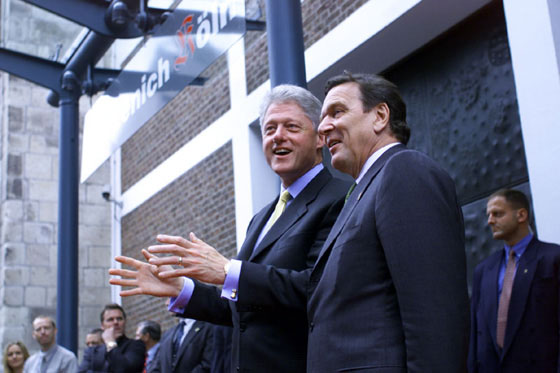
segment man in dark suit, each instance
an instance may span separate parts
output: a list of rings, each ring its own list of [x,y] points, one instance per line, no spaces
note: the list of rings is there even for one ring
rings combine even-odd
[[[166,334],[162,340],[159,353],[155,362],[155,366],[152,372],[157,373],[177,373],[181,372],[198,373],[206,373],[210,372],[211,361],[212,357],[212,333],[211,326],[203,322],[197,321],[190,319],[180,319],[180,322]]]
[[[84,352],[83,360],[78,369],[80,373],[108,372],[115,373],[140,373],[143,371],[146,351],[144,343],[140,340],[135,340],[127,338],[124,333],[126,324],[126,314],[123,308],[117,304],[108,304],[104,308],[100,315],[101,325],[103,332],[102,336],[104,343],[96,346],[87,348]]]
[[[476,267],[473,280],[471,337],[469,359],[469,371],[478,373],[511,372],[559,372],[559,333],[560,245],[542,242],[532,235],[529,226],[529,203],[527,198],[522,192],[514,190],[500,190],[490,196],[487,205],[488,223],[491,227],[494,239],[504,240],[504,248],[491,255]]]
[[[405,148],[410,134],[406,121],[406,107],[395,85],[378,76],[346,73],[328,80],[319,130],[332,156],[332,165],[340,171],[350,174],[357,183],[326,240],[309,280],[307,308],[309,327],[308,372],[360,371],[369,372],[439,372],[446,373],[466,371],[469,323],[463,219],[456,195],[454,183],[447,173],[425,154]]]
[[[169,253],[174,255],[160,258],[150,257],[150,263],[154,265],[180,264],[184,268],[176,270],[158,270],[131,258],[117,257],[118,261],[136,268],[137,272],[114,269],[109,273],[133,279],[112,279],[111,284],[137,286],[133,289],[124,291],[120,295],[148,294],[174,297],[170,310],[188,317],[233,327],[232,344],[232,371],[272,372],[306,372],[307,328],[305,307],[281,306],[243,306],[243,298],[251,296],[252,289],[241,290],[248,279],[259,284],[274,284],[268,278],[259,276],[260,272],[253,269],[277,267],[289,271],[307,271],[313,266],[324,241],[342,206],[349,184],[333,178],[322,164],[322,148],[324,144],[317,132],[321,104],[310,92],[298,87],[285,85],[275,87],[265,99],[262,107],[260,119],[263,138],[263,150],[268,163],[274,172],[280,176],[282,183],[282,192],[280,196],[256,214],[249,225],[246,238],[236,259],[230,261],[191,233],[190,241],[183,238],[159,235],[157,239],[164,245],[149,247],[150,253]],[[176,276],[187,276],[209,284],[223,285],[223,290],[189,279],[178,281]],[[277,281],[289,280],[289,276],[276,276]],[[305,304],[305,294],[300,300]]]

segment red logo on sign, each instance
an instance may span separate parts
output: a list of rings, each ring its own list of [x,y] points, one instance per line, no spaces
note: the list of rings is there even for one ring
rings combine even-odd
[[[193,27],[192,23],[193,19],[193,15],[192,14],[185,17],[181,25],[177,31],[176,40],[179,45],[180,51],[180,55],[176,59],[174,63],[174,69],[177,70],[179,66],[186,63],[190,53],[191,57],[195,51],[195,46],[192,35]]]

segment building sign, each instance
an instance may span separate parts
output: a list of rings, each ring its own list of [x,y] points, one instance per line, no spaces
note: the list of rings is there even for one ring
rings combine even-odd
[[[118,78],[95,103],[85,116],[84,135],[81,172],[81,182],[85,181],[105,160],[143,125],[198,76],[214,61],[245,34],[245,0],[183,0],[156,32],[136,54],[121,73]]]

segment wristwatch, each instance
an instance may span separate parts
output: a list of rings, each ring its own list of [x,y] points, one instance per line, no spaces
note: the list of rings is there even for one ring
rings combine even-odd
[[[106,342],[106,348],[107,352],[111,351],[113,348],[117,347],[117,343],[114,341],[109,341],[111,342]]]

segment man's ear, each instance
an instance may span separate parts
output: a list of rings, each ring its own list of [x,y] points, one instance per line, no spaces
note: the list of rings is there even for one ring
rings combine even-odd
[[[529,216],[528,212],[525,208],[521,208],[517,210],[517,219],[519,223],[529,222],[528,221],[528,216]]]
[[[374,115],[374,129],[375,133],[379,133],[389,126],[390,114],[390,110],[388,105],[384,102],[378,104],[371,110]]]

